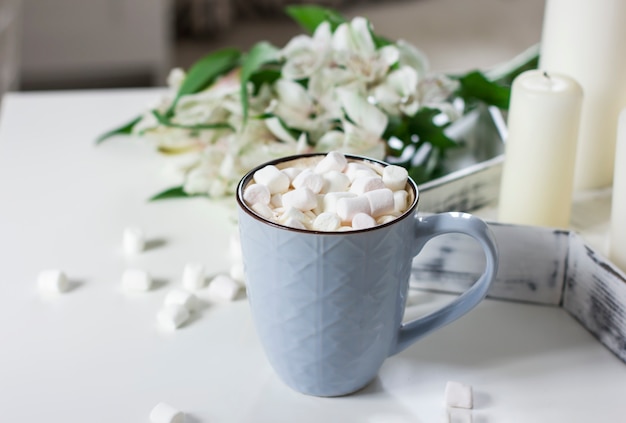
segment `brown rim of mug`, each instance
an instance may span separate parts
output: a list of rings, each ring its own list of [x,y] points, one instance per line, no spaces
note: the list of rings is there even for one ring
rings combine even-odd
[[[264,163],[247,172],[239,182],[236,191],[236,199],[239,207],[252,217],[264,223],[279,229],[296,232],[320,235],[340,235],[362,233],[377,230],[391,225],[410,216],[414,216],[419,200],[419,191],[415,182],[409,177],[407,183],[413,192],[413,200],[411,204],[404,213],[393,220],[389,222],[369,228],[352,230],[343,232],[337,231],[320,231],[294,228],[277,223],[266,219],[259,215],[247,205],[243,199],[243,193],[244,189],[253,178],[254,173],[265,166],[272,165],[308,157],[323,156],[328,153],[306,153],[278,158]],[[349,154],[343,154],[347,159],[352,160],[374,163],[384,167],[389,166],[389,163],[367,157]]]

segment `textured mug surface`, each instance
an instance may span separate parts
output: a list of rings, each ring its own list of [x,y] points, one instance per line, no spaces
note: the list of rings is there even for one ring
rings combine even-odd
[[[483,299],[497,271],[497,253],[495,243],[488,227],[482,220],[464,213],[450,213],[417,218],[418,189],[412,180],[406,184],[414,199],[407,211],[395,220],[369,229],[344,232],[322,232],[294,229],[271,222],[257,215],[243,202],[242,191],[252,180],[255,169],[244,177],[238,186],[239,225],[249,301],[256,330],[270,364],[285,383],[299,392],[319,396],[337,396],[352,393],[367,385],[375,376],[386,358],[404,349],[424,335],[465,314]],[[485,250],[486,266],[484,274],[471,288],[453,302],[430,314],[408,323],[402,324],[412,260],[431,237],[450,232],[465,233],[475,238]],[[349,160],[386,164],[355,156],[347,156]],[[294,160],[299,156],[274,161],[261,166]]]

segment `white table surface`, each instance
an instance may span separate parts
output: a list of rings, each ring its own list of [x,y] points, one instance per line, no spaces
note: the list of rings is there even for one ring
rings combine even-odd
[[[158,89],[11,94],[3,100],[0,128],[0,422],[29,422],[148,422],[151,408],[162,400],[188,413],[187,422],[272,422],[308,422],[427,423],[444,421],[443,391],[447,381],[454,380],[473,385],[475,396],[474,422],[623,422],[626,418],[626,367],[561,308],[487,300],[464,318],[444,328],[400,354],[387,360],[375,381],[359,393],[347,397],[326,399],[305,396],[291,391],[273,374],[258,343],[245,298],[232,303],[212,304],[200,290],[205,305],[189,324],[172,334],[159,330],[155,317],[167,290],[178,286],[185,262],[202,261],[212,274],[229,270],[228,239],[234,228],[232,207],[199,199],[146,203],[146,197],[179,182],[163,170],[163,160],[140,140],[119,138],[94,147],[95,136],[133,117],[158,97]],[[73,282],[73,290],[60,296],[41,296],[36,289],[36,275],[44,268],[62,268]],[[127,266],[148,269],[159,282],[157,290],[129,296],[120,290],[120,275]],[[144,228],[155,246],[132,260],[122,254],[120,245],[122,229],[131,224]],[[452,297],[447,295],[414,292],[407,314],[413,317]]]

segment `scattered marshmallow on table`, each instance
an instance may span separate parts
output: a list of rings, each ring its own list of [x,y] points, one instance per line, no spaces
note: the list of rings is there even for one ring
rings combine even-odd
[[[184,423],[185,419],[184,413],[178,410],[170,405],[166,403],[160,402],[153,408],[150,414],[150,421],[153,423]]]
[[[149,291],[152,286],[152,280],[148,272],[140,269],[128,269],[123,272],[121,280],[122,280],[122,287],[125,291],[132,292],[140,292]]]
[[[239,261],[232,264],[229,271],[229,274],[232,279],[242,284],[245,284],[245,272],[243,262]]]
[[[205,270],[203,265],[199,263],[187,263],[184,267],[183,271],[182,282],[183,287],[188,290],[195,290],[202,289],[205,285]]]
[[[184,306],[179,304],[168,304],[163,306],[157,314],[157,321],[161,327],[167,330],[176,330],[189,319],[190,315],[190,311]]]
[[[473,407],[473,402],[472,387],[463,383],[452,381],[448,381],[445,388],[445,404],[450,407],[470,409]]]
[[[56,269],[48,269],[40,272],[37,279],[38,284],[38,288],[41,292],[48,293],[62,293],[67,291],[69,287],[69,283],[67,278],[64,272],[60,270]]]
[[[134,255],[142,252],[145,248],[146,241],[144,232],[138,227],[126,227],[123,232],[123,244],[124,252],[129,255]]]
[[[447,423],[473,423],[472,411],[471,410],[455,408],[447,408],[446,413],[446,418],[444,421]]]
[[[371,161],[348,161],[344,155],[338,152],[330,152],[325,155],[310,159],[266,166],[256,171],[253,177],[253,182],[244,189],[243,198],[247,205],[258,215],[266,219],[292,228],[327,232],[366,229],[390,222],[406,211],[409,206],[410,195],[407,191],[408,172],[403,168],[392,165],[384,166]],[[290,184],[286,184],[286,179],[291,180]]]
[[[172,290],[166,294],[164,301],[164,305],[180,305],[184,307],[189,311],[195,310],[197,306],[197,297],[193,294],[187,291],[183,290]]]
[[[224,274],[219,274],[213,278],[208,287],[208,292],[211,297],[224,300],[231,301],[235,299],[241,287],[239,283],[235,280],[229,276]]]

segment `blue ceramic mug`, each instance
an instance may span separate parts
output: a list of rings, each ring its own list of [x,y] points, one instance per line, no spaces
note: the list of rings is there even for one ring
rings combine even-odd
[[[254,171],[270,163],[282,169],[308,155],[289,157],[266,163],[244,176],[237,189],[239,224],[248,296],[254,323],[268,360],[281,379],[292,388],[305,394],[320,396],[338,396],[352,393],[366,386],[376,375],[385,359],[403,350],[425,335],[457,319],[472,309],[484,298],[497,270],[498,256],[495,241],[488,226],[480,219],[464,213],[446,213],[417,218],[418,188],[410,178],[406,187],[411,199],[410,206],[401,216],[391,222],[368,229],[345,232],[320,232],[286,227],[260,217],[243,201],[243,190],[253,180]],[[475,284],[455,300],[430,314],[407,323],[402,322],[407,295],[412,261],[429,239],[445,233],[463,233],[475,238],[482,247],[486,257],[486,270]],[[386,163],[349,155],[347,160],[381,166]]]

